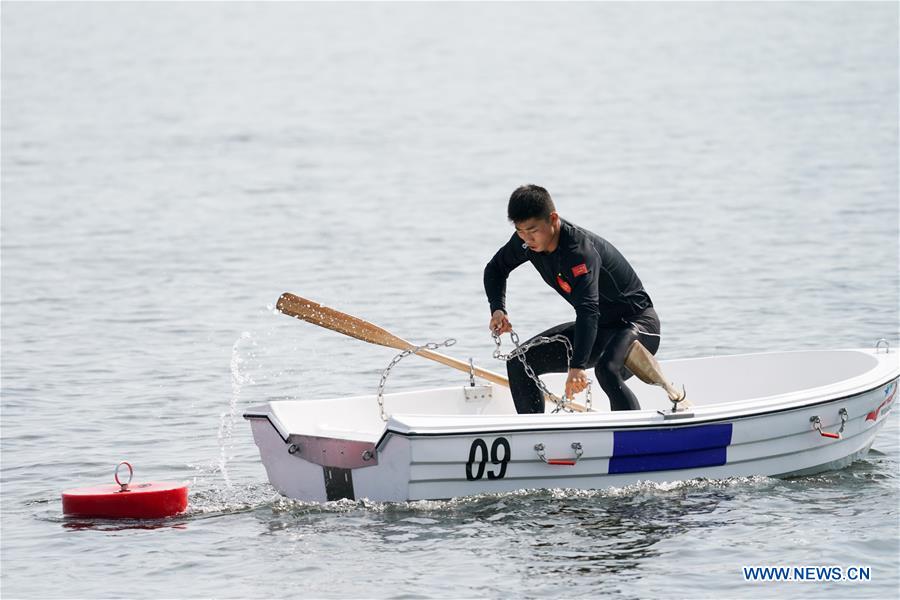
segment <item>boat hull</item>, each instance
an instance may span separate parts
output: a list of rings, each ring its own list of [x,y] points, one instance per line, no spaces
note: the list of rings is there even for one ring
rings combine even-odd
[[[395,501],[433,499],[538,488],[598,489],[624,486],[641,481],[663,482],[703,478],[806,475],[847,466],[866,455],[893,406],[898,384],[896,377],[865,391],[844,397],[805,402],[801,407],[777,406],[755,413],[704,418],[701,412],[677,420],[660,413],[617,425],[607,412],[604,421],[577,415],[557,415],[557,419],[534,415],[511,415],[505,428],[497,419],[473,418],[468,431],[437,431],[390,421],[378,439],[331,436],[301,443],[278,428],[272,414],[261,410],[247,414],[271,484],[281,493],[295,499],[322,502],[344,498]]]

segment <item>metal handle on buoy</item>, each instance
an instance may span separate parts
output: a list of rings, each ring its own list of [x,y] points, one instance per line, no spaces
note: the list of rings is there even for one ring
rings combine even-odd
[[[814,429],[823,437],[834,439],[842,439],[841,435],[848,420],[848,414],[845,408],[842,408],[838,411],[841,418],[841,425],[839,430],[834,433],[827,432],[822,430],[821,421],[818,416],[814,416],[810,417],[810,421],[813,425]]]
[[[133,478],[133,468],[131,464],[126,461],[121,461],[117,466],[114,473],[114,477],[117,484],[121,486],[120,492],[125,492],[129,491],[129,485]],[[119,470],[122,465],[127,465],[129,470],[129,477],[128,482],[122,483],[119,478]]]
[[[574,459],[547,459],[544,452],[545,448],[543,444],[539,443],[534,446],[540,460],[550,465],[557,465],[574,466],[582,456],[583,452],[582,446],[580,442],[573,442],[571,446],[576,455]]]

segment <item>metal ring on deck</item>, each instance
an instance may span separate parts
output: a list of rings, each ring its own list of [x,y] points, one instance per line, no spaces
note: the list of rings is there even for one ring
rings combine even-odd
[[[131,482],[133,478],[133,468],[131,464],[126,461],[121,461],[117,466],[114,473],[114,478],[116,483],[121,486],[120,492],[130,491],[128,487]],[[119,470],[122,465],[127,465],[129,470],[129,477],[127,482],[122,483],[119,478]]]
[[[885,349],[885,353],[890,353],[890,345],[887,339],[883,338],[879,338],[875,343],[875,352],[877,353],[882,345],[883,344]]]

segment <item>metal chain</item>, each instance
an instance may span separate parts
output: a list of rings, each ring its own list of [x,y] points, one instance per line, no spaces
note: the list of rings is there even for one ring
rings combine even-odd
[[[387,422],[388,418],[384,410],[384,405],[383,392],[388,377],[393,367],[397,365],[402,359],[423,349],[435,350],[441,347],[448,347],[454,345],[457,341],[453,338],[449,338],[442,343],[429,343],[408,349],[395,356],[382,373],[378,389],[377,401],[379,406],[380,414],[382,420]]]
[[[568,399],[559,397],[550,392],[542,380],[535,374],[533,369],[527,362],[524,355],[531,348],[548,343],[561,342],[565,345],[567,356],[567,367],[571,365],[573,349],[570,340],[562,335],[558,334],[551,337],[541,336],[533,338],[524,344],[520,346],[518,334],[511,330],[510,337],[515,346],[514,350],[507,354],[502,354],[500,350],[501,346],[501,340],[499,335],[492,331],[492,337],[496,346],[492,356],[496,359],[507,361],[516,357],[522,364],[526,373],[534,382],[547,398],[556,404],[556,408],[553,413],[563,410],[570,412],[575,412],[572,408],[568,406],[572,402]],[[586,411],[592,411],[592,395],[591,386],[592,382],[589,378],[586,390]]]

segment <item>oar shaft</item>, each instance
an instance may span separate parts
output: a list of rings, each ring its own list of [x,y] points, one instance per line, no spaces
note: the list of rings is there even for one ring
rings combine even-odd
[[[418,355],[426,358],[465,372],[473,372],[469,363],[426,349],[422,349],[417,352]],[[473,373],[478,377],[502,386],[509,387],[509,382],[507,378],[499,374],[476,366]]]
[[[417,352],[418,355],[426,358],[465,372],[471,373],[472,369],[468,363],[427,349],[422,349]],[[475,376],[505,387],[510,387],[509,380],[501,375],[478,367],[474,367],[474,372]],[[570,403],[566,405],[577,412],[586,412],[586,408],[580,404],[574,403]]]
[[[413,350],[415,345],[370,322],[319,304],[285,291],[278,300],[276,307],[282,313],[366,342],[402,350]],[[415,354],[468,373],[473,371],[468,363],[427,349],[422,348]],[[476,376],[496,384],[509,387],[509,382],[506,377],[479,367],[473,367]],[[572,403],[568,405],[578,412],[585,412],[584,406]]]

